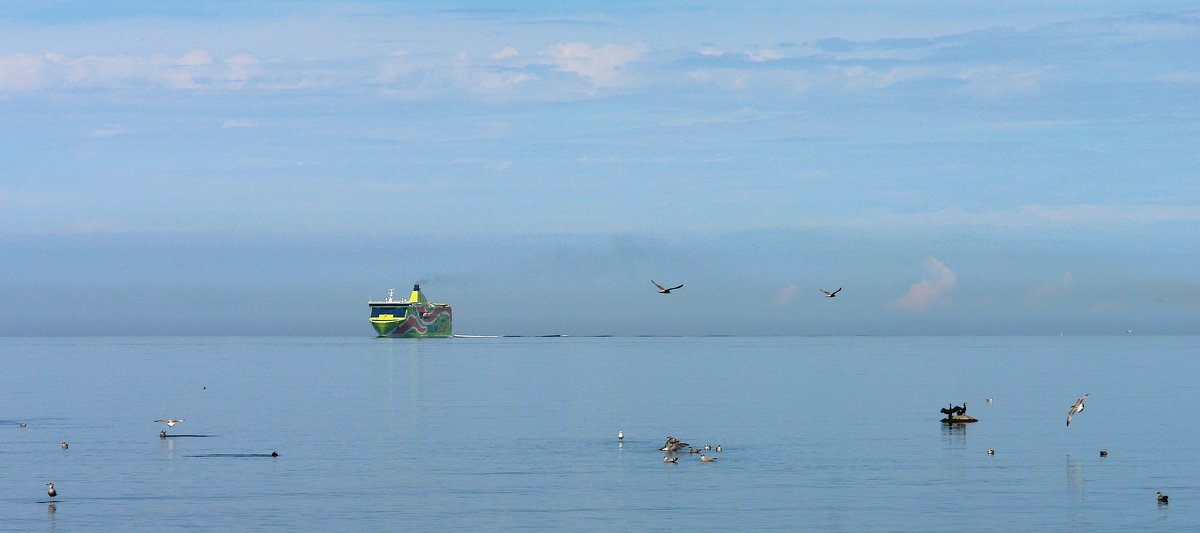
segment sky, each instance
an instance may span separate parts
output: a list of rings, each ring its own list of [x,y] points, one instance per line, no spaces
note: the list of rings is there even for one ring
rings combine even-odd
[[[610,335],[1200,335],[1200,8],[1188,1],[942,2],[565,2],[199,1],[14,1],[0,14],[0,335],[372,335],[366,302],[420,282],[428,297],[454,306],[456,333]],[[685,288],[659,295],[650,280]]]

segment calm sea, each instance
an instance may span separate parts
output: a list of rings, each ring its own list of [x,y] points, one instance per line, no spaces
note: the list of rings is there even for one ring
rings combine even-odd
[[[769,529],[856,531],[1195,531],[1200,525],[1200,420],[1192,403],[1200,394],[1200,337],[833,337],[376,339],[357,338],[0,338],[0,529],[25,531],[232,530],[444,531],[449,530],[668,531]],[[669,434],[697,446],[722,444],[715,464],[684,453],[677,464],[663,464],[660,448]],[[979,422],[961,429],[944,426],[938,408],[964,402]],[[1066,428],[1067,409],[1081,393],[1089,393],[1085,410]],[[160,440],[158,418],[185,418]],[[48,480],[60,491],[52,504],[45,493]],[[1169,493],[1171,504],[1157,505],[1155,491]]]

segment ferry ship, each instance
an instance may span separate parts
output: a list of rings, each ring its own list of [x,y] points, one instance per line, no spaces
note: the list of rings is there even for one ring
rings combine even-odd
[[[414,284],[410,297],[406,300],[394,300],[394,289],[388,289],[386,301],[368,301],[371,312],[370,322],[380,337],[452,337],[452,310],[449,304],[429,302],[421,290],[418,284]]]

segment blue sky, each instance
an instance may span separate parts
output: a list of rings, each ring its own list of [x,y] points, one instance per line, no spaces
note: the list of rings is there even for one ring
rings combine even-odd
[[[420,280],[431,298],[454,304],[456,332],[487,334],[1198,334],[1200,326],[1200,11],[1193,2],[1010,2],[998,7],[976,2],[703,3],[607,1],[602,8],[529,1],[510,7],[484,2],[57,2],[6,2],[0,21],[0,291],[0,335],[191,334],[370,335],[365,301]],[[687,285],[668,297],[654,293],[651,280]],[[816,289],[846,287],[834,300]]]

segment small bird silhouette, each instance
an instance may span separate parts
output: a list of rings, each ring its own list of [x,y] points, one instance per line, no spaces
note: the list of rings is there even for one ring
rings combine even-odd
[[[280,454],[276,451],[274,451],[271,453],[271,457],[278,457],[279,455]]]
[[[1163,504],[1167,504],[1168,502],[1168,495],[1165,494],[1160,491],[1156,493],[1156,496],[1158,503]]]
[[[1108,455],[1108,450],[1106,449],[1102,449],[1099,453],[1100,457],[1107,457]]]
[[[1088,394],[1086,393],[1081,395],[1071,407],[1067,416],[1066,423],[1068,428],[1074,415],[1082,412],[1085,408],[1084,401]]]
[[[990,449],[988,450],[987,451],[987,455],[991,456],[995,455],[995,451],[994,449]]]
[[[60,443],[61,448],[65,450],[69,448],[69,444],[65,441],[64,441]]]
[[[663,286],[664,285],[659,284],[653,280],[651,280],[653,284],[657,287],[659,293],[664,294],[670,294],[674,290],[682,288],[683,284],[673,287],[668,288]]]
[[[831,292],[823,289],[819,289],[820,291],[826,295],[826,297],[832,298],[837,296],[836,295],[842,290],[842,288],[838,288],[837,290]]]
[[[26,428],[27,426],[28,425],[24,422],[20,422],[19,424],[19,428]]]
[[[169,427],[174,427],[175,425],[184,421],[184,419],[159,419],[154,422],[165,423]]]
[[[47,485],[48,489],[47,490],[48,495],[52,500],[57,494],[57,492],[52,482],[48,482]]]

